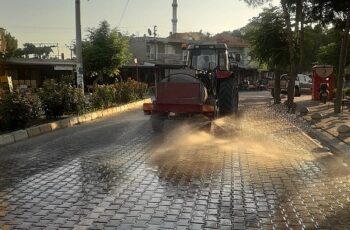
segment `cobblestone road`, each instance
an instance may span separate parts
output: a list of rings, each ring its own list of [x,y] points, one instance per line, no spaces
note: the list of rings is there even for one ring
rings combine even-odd
[[[326,152],[309,139],[284,116],[261,105],[252,106],[246,105],[243,109],[244,113],[240,119],[224,119],[218,121],[218,125],[225,128],[228,134],[218,138],[200,131],[191,132],[185,124],[176,129],[170,127],[171,133],[165,137],[153,135],[148,119],[139,110],[104,120],[59,131],[1,148],[0,155],[0,229],[146,229],[218,229],[350,229],[350,170],[343,161]]]

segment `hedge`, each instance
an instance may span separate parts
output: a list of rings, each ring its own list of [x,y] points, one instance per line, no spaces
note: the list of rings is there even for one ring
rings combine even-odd
[[[11,131],[25,128],[30,120],[46,118],[47,119],[56,119],[64,115],[77,114],[81,114],[95,110],[103,109],[120,104],[135,101],[144,98],[147,92],[147,84],[142,83],[131,80],[110,85],[104,85],[96,86],[91,96],[83,97],[81,90],[74,88],[70,85],[71,78],[64,78],[60,81],[52,80],[47,80],[43,83],[43,87],[39,90],[37,95],[27,95],[16,92],[6,94],[0,101],[0,131]]]

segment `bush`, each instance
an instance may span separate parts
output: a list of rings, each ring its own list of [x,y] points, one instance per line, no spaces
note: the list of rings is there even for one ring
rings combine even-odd
[[[143,99],[148,92],[148,85],[146,83],[138,82],[137,81],[136,91],[138,98],[139,99]]]
[[[70,85],[63,85],[62,88],[62,92],[64,109],[64,113],[69,114],[84,114],[87,109],[88,105],[85,99],[81,89],[74,88],[69,86]]]
[[[128,102],[133,101],[144,98],[144,97],[148,90],[147,84],[140,82],[139,82],[132,80],[128,80],[125,82],[118,83],[120,84],[119,91],[120,89],[120,98],[119,102],[123,103],[127,103]]]
[[[0,129],[1,131],[21,129],[25,128],[29,120],[32,110],[31,104],[29,102],[26,97],[16,92],[5,95],[2,99],[0,103]]]
[[[75,89],[74,92],[73,99],[71,103],[72,107],[70,108],[72,109],[71,111],[72,113],[80,115],[85,113],[89,111],[91,106],[90,105],[89,101],[85,99],[84,95],[80,89]]]
[[[57,118],[63,116],[63,114],[80,114],[84,112],[86,105],[83,94],[80,89],[73,88],[70,84],[72,78],[63,78],[58,82],[52,79],[44,81],[42,89],[40,90],[38,94],[40,98],[42,105],[44,111],[47,118]]]
[[[101,85],[103,86],[98,86],[94,87],[94,91],[92,97],[92,104],[93,108],[100,109],[108,108],[114,104],[116,100],[115,98],[116,98],[115,88],[113,86],[105,85]]]
[[[348,87],[344,89],[344,92],[345,96],[350,96],[350,87]]]
[[[129,81],[117,83],[113,85],[105,85],[95,86],[92,97],[92,102],[93,108],[98,109],[102,109],[110,107],[116,104],[125,103],[138,100],[144,98],[144,97],[148,90],[147,88],[147,84],[139,82],[132,80],[127,80]]]
[[[29,120],[30,119],[37,119],[41,118],[44,114],[44,110],[43,112],[41,101],[40,98],[36,95],[28,95],[25,97],[27,101],[30,106]]]
[[[43,109],[47,118],[52,118],[50,117],[56,118],[62,116],[64,112],[63,95],[61,95],[61,91],[60,87],[55,80],[52,79],[44,81],[42,89],[38,92],[39,97],[42,103]]]
[[[128,102],[137,100],[138,97],[137,92],[137,82],[132,80],[127,80],[129,81],[118,83],[121,84],[120,91],[120,101],[117,102],[126,103]]]

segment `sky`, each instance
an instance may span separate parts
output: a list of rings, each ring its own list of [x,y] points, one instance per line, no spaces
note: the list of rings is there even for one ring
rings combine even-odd
[[[59,43],[60,50],[54,52],[59,52],[70,53],[65,45],[70,45],[75,38],[75,0],[0,0],[1,5],[0,12],[0,27],[4,28],[18,39],[20,48],[25,42],[38,43]],[[102,20],[106,20],[110,23],[112,27],[118,27],[120,31],[138,36],[142,36],[147,33],[147,29],[157,25],[159,37],[167,37],[172,29],[172,0],[81,0],[81,18],[83,38],[86,37],[87,29],[97,27]],[[245,26],[252,17],[256,16],[262,11],[262,7],[254,8],[249,6],[241,0],[178,0],[178,32],[186,32],[199,31],[208,32],[212,34],[218,33],[224,31],[230,31]],[[277,4],[278,0],[272,0],[272,4]]]

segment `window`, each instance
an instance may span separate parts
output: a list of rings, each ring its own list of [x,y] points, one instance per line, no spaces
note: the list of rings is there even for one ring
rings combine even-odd
[[[189,61],[191,62],[189,63],[192,68],[200,70],[214,70],[217,66],[216,54],[216,50],[212,49],[205,49],[201,50],[193,50]]]
[[[174,46],[166,44],[165,47],[165,54],[176,54],[176,51]]]

